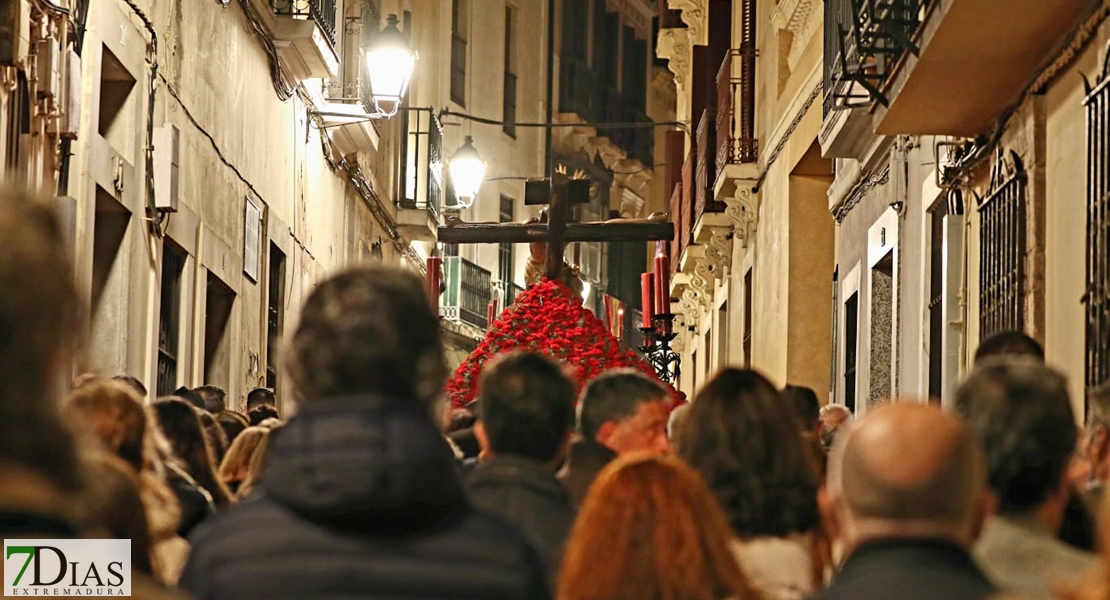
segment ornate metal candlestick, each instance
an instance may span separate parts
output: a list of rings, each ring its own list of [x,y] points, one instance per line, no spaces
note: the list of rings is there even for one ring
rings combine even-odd
[[[641,327],[642,339],[642,344],[639,348],[652,365],[658,377],[664,382],[673,384],[677,382],[680,375],[680,356],[670,346],[670,342],[678,335],[673,332],[673,323],[675,315],[671,313],[662,313],[653,315],[653,327]]]

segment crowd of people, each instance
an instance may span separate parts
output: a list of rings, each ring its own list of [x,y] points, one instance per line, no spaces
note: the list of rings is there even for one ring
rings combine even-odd
[[[441,387],[447,374],[438,325],[417,276],[395,269],[359,266],[325,279],[309,295],[285,354],[299,412],[283,423],[272,389],[256,388],[235,411],[223,390],[210,384],[154,399],[135,377],[64,376],[80,350],[81,303],[57,224],[49,211],[20,194],[0,192],[0,344],[0,504],[0,534],[5,538],[130,538],[134,595],[148,599],[477,598],[588,600],[828,600],[873,598],[978,600],[1003,595],[1029,599],[1096,600],[1110,596],[1110,538],[1110,510],[1100,491],[1110,475],[1110,399],[1092,396],[1085,428],[1078,428],[1064,377],[1046,365],[1038,343],[1014,331],[984,340],[951,412],[912,399],[875,404],[858,420],[843,406],[821,406],[816,393],[799,385],[778,389],[757,371],[726,367],[703,385],[692,402],[671,411],[668,388],[637,372],[616,369],[588,382],[581,394],[564,366],[543,355],[519,352],[494,358],[482,373],[479,400],[464,410],[445,407]]]

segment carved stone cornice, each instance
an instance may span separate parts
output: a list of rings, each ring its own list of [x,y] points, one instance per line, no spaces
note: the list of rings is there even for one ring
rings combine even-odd
[[[734,237],[740,241],[742,247],[747,248],[749,241],[756,231],[758,223],[759,195],[752,192],[752,186],[739,184],[731,197],[725,198],[726,206],[725,212],[734,226]]]
[[[688,77],[691,52],[688,29],[676,28],[666,28],[659,31],[656,47],[656,55],[660,58],[668,60],[668,68],[674,75],[675,85],[680,88],[684,88]]]
[[[723,279],[727,270],[731,265],[732,257],[732,241],[734,225],[731,218],[723,213],[711,213],[707,212],[702,214],[694,228],[693,235],[694,242],[702,246],[706,262],[710,272],[715,279]]]
[[[620,13],[635,30],[637,35],[645,39],[649,39],[652,31],[652,19],[654,15],[653,6],[642,0],[605,0],[608,11]]]
[[[667,0],[669,9],[682,10],[681,19],[687,26],[690,42],[695,45],[708,45],[707,32],[708,10],[708,0]]]
[[[624,189],[630,191],[646,201],[650,194],[650,184],[654,176],[654,170],[649,166],[643,165],[639,160],[629,158],[627,151],[613,143],[612,139],[605,136],[595,128],[586,125],[582,117],[575,113],[556,113],[555,122],[566,124],[582,124],[574,127],[559,127],[553,129],[553,140],[555,151],[561,154],[572,155],[583,154],[592,161],[597,160],[606,168],[614,172],[614,181]]]
[[[789,70],[793,72],[801,58],[810,40],[817,32],[822,21],[821,14],[821,3],[816,0],[782,0],[771,11],[771,22],[777,29],[786,30],[791,34],[791,45],[788,53],[787,60]]]

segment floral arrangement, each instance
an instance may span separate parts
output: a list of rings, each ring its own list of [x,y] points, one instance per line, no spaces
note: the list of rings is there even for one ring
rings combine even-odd
[[[462,407],[477,397],[481,371],[487,361],[497,355],[514,350],[520,350],[544,353],[570,366],[580,391],[592,379],[604,371],[616,368],[633,368],[657,380],[653,367],[637,354],[624,346],[611,334],[603,322],[582,306],[582,300],[563,283],[545,278],[518,295],[514,304],[506,308],[489,328],[486,337],[458,368],[446,384],[445,390],[454,407]],[[673,399],[679,396],[671,389]]]

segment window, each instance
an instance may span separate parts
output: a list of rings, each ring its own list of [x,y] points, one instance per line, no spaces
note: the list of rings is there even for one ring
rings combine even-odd
[[[990,193],[980,204],[980,310],[979,336],[982,340],[1000,331],[1024,329],[1024,305],[1026,238],[1026,191],[1027,179],[1020,158],[1011,151],[1007,157],[1000,151],[992,171]]]
[[[744,291],[743,334],[742,343],[744,366],[748,368],[752,367],[752,360],[753,298],[753,268],[749,268],[744,276]]]
[[[858,345],[858,293],[853,293],[845,303],[845,344],[844,355],[845,359],[844,374],[845,391],[843,404],[854,413],[856,409],[856,380]]]
[[[504,83],[503,88],[503,132],[513,138],[516,137],[515,125],[516,121],[517,88],[516,63],[516,8],[506,5],[505,13]]]
[[[452,0],[452,27],[451,50],[450,95],[452,101],[461,106],[465,106],[466,94],[466,71],[468,23],[469,18],[468,9],[468,0]]]
[[[728,353],[730,348],[728,343],[729,335],[728,302],[723,302],[718,311],[718,328],[720,332],[716,349],[717,359],[717,365],[719,369],[728,365],[730,361]]]
[[[22,135],[30,134],[30,114],[31,106],[28,89],[28,82],[24,71],[18,69],[15,90],[9,97],[9,109],[7,117],[5,158],[6,166],[11,170],[17,169],[20,164],[20,143]]]
[[[442,248],[443,256],[450,257],[459,256],[459,243],[444,243]]]
[[[160,396],[171,395],[178,386],[178,359],[180,332],[181,282],[186,258],[185,253],[167,241],[163,247],[159,317],[156,395]]]
[[[235,297],[235,293],[212,272],[208,272],[207,279],[205,311],[204,358],[203,371],[204,383],[228,388],[231,381],[231,330],[230,323]]]
[[[1087,225],[1087,290],[1083,297],[1086,311],[1086,338],[1085,383],[1089,391],[1107,392],[1110,387],[1110,174],[1110,80],[1110,61],[1107,61],[1099,83],[1084,101],[1088,112],[1087,129],[1088,162]]]
[[[266,387],[276,390],[279,368],[277,359],[281,342],[284,323],[284,308],[285,254],[271,241],[269,256],[267,310],[267,336],[268,340],[266,362]]]
[[[939,402],[943,392],[943,375],[944,353],[943,345],[944,313],[944,221],[947,205],[942,203],[930,212],[930,264],[928,313],[929,325],[928,394],[931,403]]]
[[[512,303],[512,285],[514,276],[513,243],[498,243],[498,276],[505,307]],[[499,222],[505,223],[514,221],[514,203],[512,197],[501,195],[500,200],[500,207]]]

